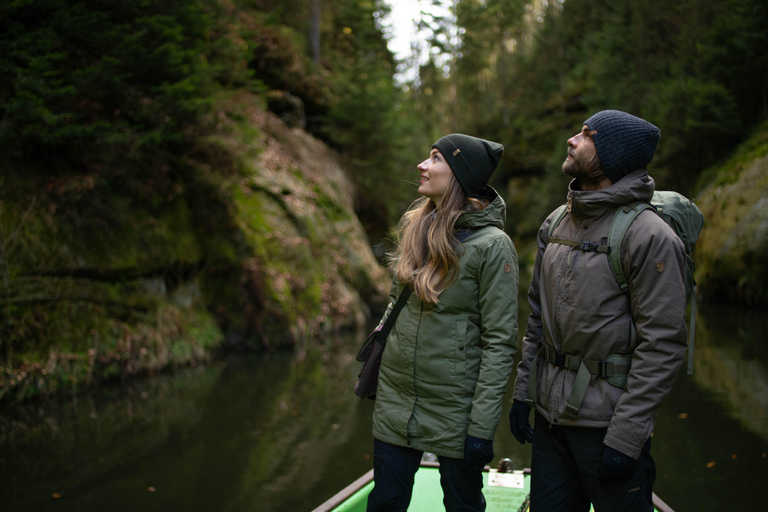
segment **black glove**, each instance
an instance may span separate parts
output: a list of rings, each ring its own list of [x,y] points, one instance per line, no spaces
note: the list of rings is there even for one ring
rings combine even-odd
[[[600,485],[615,485],[627,481],[635,475],[637,466],[637,460],[633,459],[626,455],[606,445],[603,445],[602,457],[599,471]]]
[[[523,445],[527,441],[533,443],[533,430],[529,422],[530,406],[525,402],[518,400],[514,400],[509,414],[510,428],[511,432],[518,441]]]
[[[474,471],[482,470],[486,464],[490,463],[494,457],[493,442],[489,440],[481,439],[467,434],[465,442],[465,446],[464,463],[467,468]]]

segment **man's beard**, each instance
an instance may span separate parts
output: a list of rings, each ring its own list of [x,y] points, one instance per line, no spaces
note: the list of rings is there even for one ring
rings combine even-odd
[[[587,162],[582,158],[574,156],[569,149],[569,154],[574,157],[570,160],[566,159],[562,165],[562,171],[566,174],[576,179],[580,184],[593,185],[597,184],[607,177],[602,167],[599,157],[596,152]]]

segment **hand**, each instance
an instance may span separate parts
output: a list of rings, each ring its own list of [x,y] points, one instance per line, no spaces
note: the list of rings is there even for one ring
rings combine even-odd
[[[533,430],[529,422],[530,406],[525,402],[518,400],[514,400],[509,414],[510,428],[512,434],[521,444],[525,444],[526,441],[533,443]]]
[[[478,471],[483,469],[485,465],[491,462],[494,456],[493,445],[493,441],[477,438],[468,434],[465,441],[464,463],[467,468],[474,471]]]
[[[606,445],[603,445],[602,457],[599,470],[600,485],[616,485],[624,482],[635,476],[638,461]]]

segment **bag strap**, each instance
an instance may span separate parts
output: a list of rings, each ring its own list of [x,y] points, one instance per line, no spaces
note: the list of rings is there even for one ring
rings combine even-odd
[[[381,329],[378,333],[377,338],[382,347],[386,345],[386,340],[398,317],[401,311],[407,302],[413,290],[410,287],[406,286],[400,294],[393,308],[384,323]],[[470,228],[456,231],[455,235],[458,241],[462,243],[478,229]]]
[[[640,201],[636,201],[619,208],[616,212],[610,226],[607,245],[612,249],[608,252],[608,256],[611,269],[622,293],[629,294],[629,288],[628,281],[621,266],[621,246],[625,235],[629,227],[638,215],[643,211],[647,209],[654,209],[654,207],[648,203]]]
[[[384,348],[388,336],[391,330],[394,325],[399,314],[407,302],[412,292],[410,287],[406,286],[400,294],[394,306],[379,332],[377,336],[377,340]]]
[[[560,206],[556,209],[556,213],[548,229],[547,238],[547,243],[548,243],[554,231],[560,224],[568,212],[568,204],[566,203]]]

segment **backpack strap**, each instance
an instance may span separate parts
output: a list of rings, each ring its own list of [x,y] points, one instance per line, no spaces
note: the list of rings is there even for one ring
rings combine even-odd
[[[534,411],[537,407],[536,403],[537,393],[537,370],[538,360],[541,356],[545,347],[540,340],[537,341],[538,349],[529,369],[528,394],[528,398],[526,402]],[[553,232],[560,224],[568,212],[568,203],[564,203],[555,210],[555,214],[549,227],[547,233],[546,244],[548,245],[552,237]]]
[[[567,401],[564,416],[576,418],[590,382],[592,376],[606,379],[612,385],[622,388],[626,385],[627,378],[631,365],[632,355],[611,355],[603,361],[587,359],[576,355],[557,351],[541,343],[536,358],[531,367],[531,375],[534,375],[536,362],[540,358],[549,363],[568,370],[577,372],[572,391]],[[529,398],[526,403],[535,405],[536,393],[535,377],[532,381],[529,375]]]
[[[589,252],[599,252],[609,254],[612,249],[606,245],[601,245],[588,241],[590,240],[577,241],[555,237],[550,237],[549,242],[575,247],[582,251]]]
[[[578,248],[580,250],[588,252],[593,252],[610,253],[610,247],[605,245],[601,245],[588,241],[590,240],[576,241],[552,236],[555,230],[561,223],[568,212],[568,204],[566,203],[558,207],[558,208],[548,229],[547,236],[547,244],[554,243]]]
[[[655,211],[654,207],[648,203],[640,201],[636,201],[619,208],[615,214],[609,229],[608,241],[608,245],[611,249],[608,253],[609,261],[611,269],[622,293],[629,294],[629,288],[628,281],[625,275],[621,263],[621,247],[623,239],[629,227],[638,215],[643,211],[647,209],[652,209]]]
[[[555,215],[548,229],[547,236],[547,245],[551,238],[554,231],[560,224],[568,212],[568,203],[564,203],[556,209]]]

